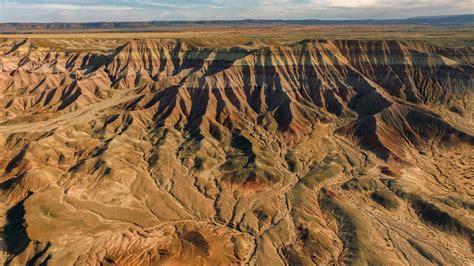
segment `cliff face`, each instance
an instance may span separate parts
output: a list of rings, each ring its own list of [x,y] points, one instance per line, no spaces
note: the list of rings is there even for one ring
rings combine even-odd
[[[284,46],[266,46],[255,44],[224,49],[201,48],[181,41],[134,40],[106,52],[74,52],[36,46],[28,40],[9,40],[0,43],[0,142],[0,189],[5,260],[10,263],[91,264],[181,264],[191,260],[199,264],[326,264],[330,263],[449,264],[467,264],[474,259],[472,252],[474,223],[472,209],[474,162],[473,48],[441,48],[425,44],[390,41],[304,41]]]

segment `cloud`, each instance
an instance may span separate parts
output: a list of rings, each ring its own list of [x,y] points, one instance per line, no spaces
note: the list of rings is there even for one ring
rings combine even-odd
[[[49,10],[72,11],[100,11],[133,10],[138,10],[143,8],[125,6],[121,6],[99,5],[78,5],[68,4],[52,3],[30,4],[12,3],[8,3],[10,4],[4,6],[4,8],[11,9],[37,10]]]
[[[331,19],[389,18],[402,18],[416,16],[423,16],[468,13],[473,13],[472,0],[401,0],[397,1],[391,0],[73,0],[0,0],[0,22],[50,22],[57,21],[76,22],[99,21],[179,20],[244,19],[248,18],[273,19],[301,19],[308,18]]]

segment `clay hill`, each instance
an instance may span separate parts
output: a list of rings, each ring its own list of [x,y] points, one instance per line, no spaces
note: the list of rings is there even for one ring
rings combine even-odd
[[[329,264],[382,265],[471,265],[474,260],[474,119],[474,52],[472,47],[444,48],[423,42],[360,40],[300,41],[278,45],[254,43],[225,48],[208,48],[177,40],[140,39],[118,43],[104,50],[72,51],[38,45],[29,39],[4,39],[0,44],[0,221],[2,227],[0,257],[7,265],[205,265],[325,265]]]

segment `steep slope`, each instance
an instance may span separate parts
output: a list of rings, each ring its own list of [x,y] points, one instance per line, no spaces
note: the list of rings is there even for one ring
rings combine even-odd
[[[181,264],[187,262],[210,265],[249,264],[265,265],[304,264],[469,264],[474,258],[472,253],[474,222],[472,208],[474,166],[473,81],[472,48],[441,48],[425,44],[390,41],[304,41],[283,46],[253,45],[221,49],[197,47],[182,41],[166,40],[132,40],[106,52],[76,52],[40,47],[28,40],[3,41],[0,47],[0,145],[4,151],[0,156],[0,190],[5,260],[9,264],[134,264]]]

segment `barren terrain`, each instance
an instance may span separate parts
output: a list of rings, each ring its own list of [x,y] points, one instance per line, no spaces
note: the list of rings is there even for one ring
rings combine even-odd
[[[330,264],[383,265],[471,265],[474,260],[474,148],[474,57],[472,27],[449,28],[409,27],[358,27],[340,30],[328,26],[255,29],[208,29],[201,32],[44,34],[30,35],[2,35],[0,41],[0,258],[6,265],[220,265],[326,265]]]

